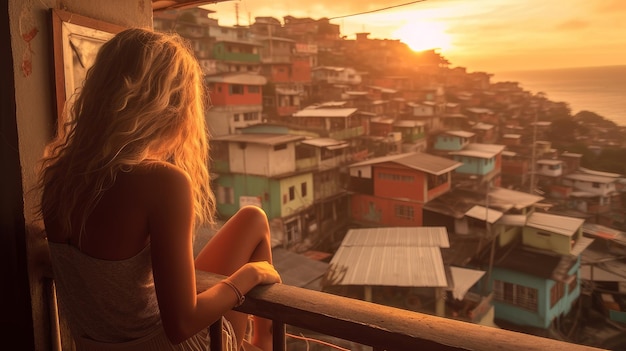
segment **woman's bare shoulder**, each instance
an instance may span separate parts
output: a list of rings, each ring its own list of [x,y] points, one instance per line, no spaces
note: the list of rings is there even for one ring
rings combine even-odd
[[[180,168],[172,164],[164,162],[150,162],[134,166],[130,172],[123,172],[118,175],[118,183],[123,183],[126,189],[132,188],[136,190],[142,189],[146,191],[150,198],[161,195],[168,196],[173,192],[188,191],[191,187],[191,180],[187,172]]]
[[[132,178],[142,182],[165,182],[167,183],[172,182],[188,182],[190,179],[188,174],[184,170],[177,166],[166,162],[155,161],[153,162],[147,162],[133,167],[132,171],[130,173]]]

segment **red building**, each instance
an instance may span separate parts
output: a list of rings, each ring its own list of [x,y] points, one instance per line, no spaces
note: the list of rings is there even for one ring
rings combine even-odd
[[[261,89],[266,83],[266,79],[262,76],[254,74],[242,73],[235,73],[233,74],[227,74],[211,76],[205,78],[208,86],[210,99],[210,107],[206,114],[211,135],[216,136],[231,134],[235,133],[237,129],[262,122],[262,96]]]
[[[424,204],[451,189],[451,172],[462,164],[446,158],[419,152],[380,157],[357,163],[350,166],[350,175],[349,188],[352,193],[351,202],[351,212],[353,221],[373,226],[421,226],[423,222],[422,217],[422,211]]]

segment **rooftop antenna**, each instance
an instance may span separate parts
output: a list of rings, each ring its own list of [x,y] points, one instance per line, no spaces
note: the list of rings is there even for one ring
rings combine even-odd
[[[239,4],[237,3],[233,4],[235,5],[235,9],[236,23],[237,28],[239,25]]]

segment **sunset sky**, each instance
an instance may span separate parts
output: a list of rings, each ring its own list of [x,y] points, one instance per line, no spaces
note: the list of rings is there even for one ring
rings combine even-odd
[[[272,16],[282,21],[284,15],[317,19],[324,17],[331,18],[331,23],[340,25],[341,34],[352,40],[356,32],[370,32],[370,38],[400,39],[415,49],[440,48],[440,52],[451,62],[451,67],[462,66],[471,71],[499,72],[517,70],[614,65],[626,65],[626,0],[427,0],[419,2],[404,0],[326,0],[304,1],[282,0],[233,0],[204,7],[218,12],[211,16],[219,19],[220,25],[230,26],[237,23],[235,5],[239,7],[239,25],[246,25],[257,16]],[[399,6],[381,11],[353,16],[349,15],[385,8]]]

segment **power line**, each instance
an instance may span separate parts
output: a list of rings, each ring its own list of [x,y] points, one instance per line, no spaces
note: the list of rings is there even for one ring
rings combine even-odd
[[[337,19],[349,17],[366,14],[372,13],[379,12],[395,8],[400,7],[411,5],[417,3],[424,2],[427,0],[416,0],[418,1],[414,1],[406,3],[390,6],[373,10],[367,11],[351,14],[341,16],[337,16],[328,18],[328,20],[332,20]]]

